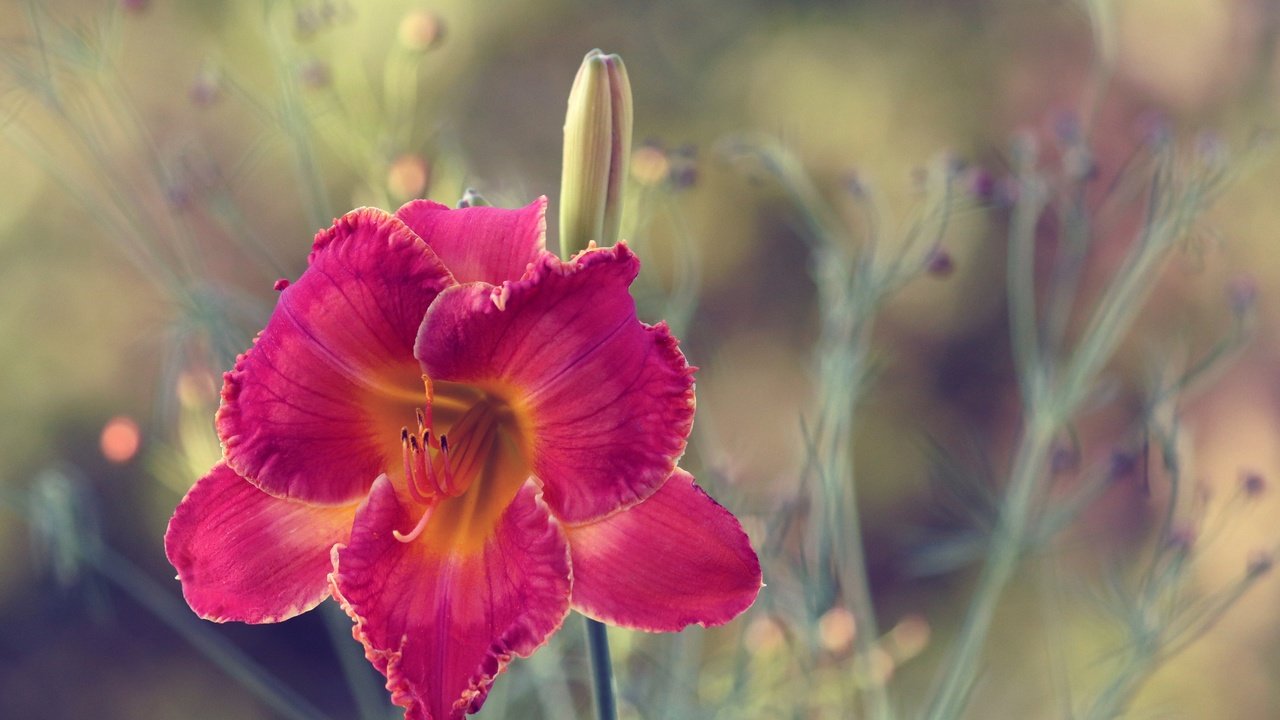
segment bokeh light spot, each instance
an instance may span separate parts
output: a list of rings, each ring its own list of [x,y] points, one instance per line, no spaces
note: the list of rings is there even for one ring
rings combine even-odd
[[[139,425],[132,419],[126,416],[117,416],[110,419],[104,426],[100,436],[100,444],[101,452],[108,461],[120,464],[128,462],[136,455],[140,446],[141,436]]]

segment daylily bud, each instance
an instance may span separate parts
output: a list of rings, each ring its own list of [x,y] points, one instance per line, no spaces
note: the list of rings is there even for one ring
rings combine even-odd
[[[566,258],[583,249],[593,240],[601,244],[613,244],[618,238],[621,217],[623,188],[630,154],[632,126],[632,98],[625,68],[619,55],[606,55],[597,49],[586,54],[575,79],[569,98],[565,127],[560,212],[560,239],[562,255]]]

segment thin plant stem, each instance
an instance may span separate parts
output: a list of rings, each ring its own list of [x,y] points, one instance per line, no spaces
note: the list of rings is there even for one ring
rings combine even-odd
[[[383,700],[385,696],[370,671],[370,667],[365,661],[352,637],[350,619],[336,602],[325,603],[321,609],[324,622],[344,677],[354,699],[359,717],[363,720],[381,720],[387,717],[389,708]]]
[[[972,601],[947,664],[948,669],[926,716],[932,720],[943,720],[960,716],[963,711],[980,666],[980,657],[990,630],[999,599],[1017,567],[1025,542],[1035,492],[1046,465],[1057,427],[1049,414],[1041,413],[1032,418],[1015,459],[1010,483],[991,544],[989,554]]]
[[[607,635],[607,627],[600,622],[584,616],[593,682],[596,720],[617,720],[617,708],[613,674]]]
[[[840,557],[835,566],[838,583],[848,602],[858,630],[855,636],[856,665],[867,668],[880,636],[865,563],[851,444],[856,421],[856,406],[867,376],[872,321],[883,286],[875,270],[875,237],[865,237],[865,244],[856,258],[850,260],[838,222],[811,181],[788,154],[773,151],[763,159],[778,174],[808,227],[816,283],[821,300],[823,329],[819,350],[819,386],[825,400],[818,427],[825,430],[814,445],[827,452],[818,475],[819,496],[825,499],[824,521],[811,527],[810,545],[816,550],[820,569],[831,548],[838,548]],[[880,682],[866,682],[861,692],[865,716],[873,720],[891,720],[894,716],[887,690]]]
[[[1150,674],[1156,657],[1150,648],[1143,646],[1135,649],[1132,655],[1115,675],[1112,680],[1100,695],[1085,716],[1086,720],[1110,720],[1121,714]]]
[[[303,697],[275,679],[267,670],[222,636],[208,631],[193,621],[189,610],[160,588],[126,558],[103,546],[95,552],[86,554],[85,559],[106,579],[148,610],[281,716],[293,720],[322,720],[328,717]]]

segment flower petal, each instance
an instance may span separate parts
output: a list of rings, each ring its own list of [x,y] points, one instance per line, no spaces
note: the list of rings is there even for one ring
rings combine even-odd
[[[667,480],[684,448],[694,415],[693,372],[664,323],[650,327],[638,321],[628,287],[638,272],[639,262],[623,243],[611,248],[586,251],[567,264],[546,253],[524,279],[496,287],[478,283],[459,286],[442,292],[425,317],[415,351],[432,379],[469,383],[507,394],[510,404],[520,410],[530,448],[533,471],[543,485],[545,499],[559,520],[584,523],[645,499]]]
[[[407,530],[417,521],[399,501],[390,482],[381,477],[358,512],[350,544],[333,549],[333,593],[356,623],[353,635],[365,645],[366,656],[385,677],[394,703],[406,708],[406,718],[448,720],[480,709],[494,679],[514,656],[527,657],[558,629],[567,613],[571,581],[567,547],[562,530],[549,513],[532,482],[525,483],[482,548],[467,553],[421,540],[404,544],[393,538],[392,529]]]
[[[724,624],[751,606],[762,586],[760,563],[737,519],[700,489],[689,474],[678,468],[660,490],[638,505],[593,523],[565,526],[569,538],[574,575],[573,608],[590,617],[615,625],[647,631],[678,631],[691,624],[710,626]]]
[[[187,602],[198,615],[209,620],[262,623],[282,621],[313,608],[330,594],[326,578],[331,567],[330,548],[347,540],[357,506],[319,506],[272,497],[238,475],[222,462],[194,485],[175,510],[165,536],[165,554],[177,570]]]
[[[415,200],[401,207],[396,214],[435,251],[459,282],[483,281],[493,284],[521,278],[529,265],[541,255],[545,247],[545,213],[547,201],[545,196],[520,209],[506,209],[484,206],[455,209],[427,200]]]
[[[307,268],[297,282],[284,288],[273,315],[251,349],[240,357],[226,377],[217,423],[229,466],[271,494],[328,504],[348,503],[362,496],[376,477],[399,458],[399,427],[413,422],[413,407],[423,404],[422,373],[411,351],[427,305],[454,280],[433,252],[401,222],[383,211],[366,208],[350,212],[317,237]]]

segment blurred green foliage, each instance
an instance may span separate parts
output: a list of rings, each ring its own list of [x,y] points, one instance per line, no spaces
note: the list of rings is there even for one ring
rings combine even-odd
[[[1022,417],[1004,282],[1017,159],[1007,148],[1015,133],[1040,149],[1043,163],[1070,170],[1072,123],[1091,124],[1091,178],[1028,228],[1038,243],[1024,260],[1044,288],[1073,201],[1093,217],[1093,251],[1077,270],[1081,298],[1103,297],[1142,221],[1123,171],[1158,131],[1181,153],[1244,171],[1176,249],[1094,394],[1084,398],[1048,502],[1072,498],[1093,466],[1169,450],[1100,490],[1056,542],[1033,553],[1001,605],[969,717],[1060,717],[1118,678],[1113,663],[1137,646],[1113,617],[1141,605],[1130,581],[1152,566],[1168,581],[1146,599],[1165,611],[1169,592],[1205,612],[1277,543],[1275,493],[1239,496],[1240,475],[1280,476],[1279,256],[1273,250],[1280,165],[1250,142],[1275,124],[1278,5],[1272,0],[730,2],[650,3],[281,0],[236,2],[64,0],[5,4],[0,15],[0,417],[0,717],[275,717],[290,688],[332,718],[381,712],[382,696],[354,646],[318,612],[276,627],[214,627],[168,612],[183,605],[160,546],[165,521],[183,492],[218,454],[211,425],[218,375],[256,332],[273,302],[272,281],[300,273],[312,233],[354,205],[392,206],[417,195],[453,203],[470,186],[499,206],[557,193],[566,93],[584,51],[600,46],[625,57],[634,92],[636,152],[623,232],[647,263],[636,293],[646,320],[670,319],[698,372],[699,415],[687,465],[722,503],[740,515],[766,560],[766,588],[755,608],[727,627],[666,637],[611,631],[625,716],[652,718],[753,717],[848,718],[867,684],[891,680],[896,704],[919,712],[970,598],[1001,477],[1007,477]],[[924,204],[929,164],[945,152],[969,165],[952,179],[977,197],[951,216],[943,246],[954,269],[916,277],[877,301],[874,327],[858,338],[864,384],[833,397],[813,361],[825,329],[805,210],[774,176],[725,161],[725,137],[767,136],[800,165],[831,225],[850,229],[845,258],[870,232],[891,257]],[[1271,683],[1280,668],[1276,583],[1265,579],[1195,645],[1159,670],[1138,697],[1133,716],[1270,717],[1280,713]],[[788,573],[817,508],[803,494],[818,403],[849,411],[861,400],[851,432],[827,439],[853,451],[869,580],[882,634],[861,645],[849,618],[850,593],[829,582],[820,595]],[[580,632],[572,626],[498,682],[481,717],[586,714],[590,692]],[[1208,393],[1192,396],[1154,422],[1149,392],[1173,359],[1210,352],[1247,299],[1256,338]],[[140,422],[142,450],[126,463],[108,462],[100,447],[103,425],[120,414]],[[1172,501],[1168,458],[1178,457],[1179,516],[1196,524],[1185,548],[1158,534]],[[237,659],[260,663],[276,691],[233,680]],[[1088,314],[1068,312],[1056,321],[1064,338],[1080,337]],[[38,537],[84,533],[84,543],[39,545]],[[70,572],[66,552],[84,552],[93,572]],[[1091,25],[1088,10],[1106,6],[1108,22]],[[1099,79],[1098,56],[1114,63]]]

